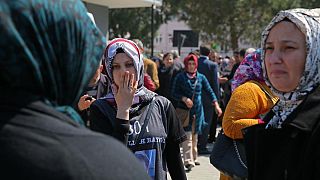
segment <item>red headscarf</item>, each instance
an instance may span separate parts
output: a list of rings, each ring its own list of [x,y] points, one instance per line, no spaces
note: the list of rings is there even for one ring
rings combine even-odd
[[[184,60],[185,70],[190,77],[191,75],[192,79],[196,74],[198,66],[198,60],[197,56],[193,54],[189,54]],[[188,72],[188,63],[191,59],[192,60],[195,62],[195,67],[194,72]]]

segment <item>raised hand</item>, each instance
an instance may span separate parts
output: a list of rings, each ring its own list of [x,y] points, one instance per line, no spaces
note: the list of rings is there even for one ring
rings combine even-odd
[[[121,76],[119,85],[112,84],[112,87],[115,98],[117,105],[117,118],[129,120],[129,110],[133,102],[134,95],[137,89],[138,82],[135,79],[134,74],[129,74],[129,71],[125,71],[124,73],[121,73]]]
[[[90,107],[90,105],[97,99],[92,98],[91,100],[86,100],[89,96],[90,95],[86,94],[82,96],[81,96],[78,102],[78,108],[81,112],[82,111]]]

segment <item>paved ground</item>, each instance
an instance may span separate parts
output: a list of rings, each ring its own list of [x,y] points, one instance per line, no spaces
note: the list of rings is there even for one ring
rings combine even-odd
[[[217,170],[210,164],[209,155],[201,155],[198,157],[200,164],[201,162],[200,166],[197,166],[193,168],[191,172],[187,173],[188,180],[219,180],[219,171]],[[213,144],[209,144],[208,147],[211,151]]]
[[[219,180],[220,174],[218,170],[210,164],[209,155],[200,155],[199,154],[198,159],[201,165],[193,167],[191,172],[187,173],[187,176],[188,180]],[[212,143],[208,143],[207,148],[211,151],[212,148],[214,144]],[[218,126],[216,134],[217,135],[221,128],[222,127]],[[167,179],[171,180],[169,175],[168,176],[169,178]]]
[[[200,155],[198,158],[200,164],[201,165],[193,167],[191,172],[187,173],[187,176],[188,180],[219,180],[219,171],[214,168],[210,163],[209,156],[211,155]],[[213,144],[208,144],[208,149],[211,150],[213,146]],[[169,180],[171,180],[169,174]]]

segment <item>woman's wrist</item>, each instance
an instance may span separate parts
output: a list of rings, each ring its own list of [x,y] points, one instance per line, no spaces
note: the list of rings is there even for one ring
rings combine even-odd
[[[213,101],[213,106],[214,104],[215,108],[220,108],[220,107],[217,101]]]
[[[182,102],[186,103],[184,102],[186,102],[188,98],[186,97],[182,97]]]
[[[123,109],[118,109],[117,113],[116,118],[125,120],[129,120],[129,109],[125,109],[121,110]]]

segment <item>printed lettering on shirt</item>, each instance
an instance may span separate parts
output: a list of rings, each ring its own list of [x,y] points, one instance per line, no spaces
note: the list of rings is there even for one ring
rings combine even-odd
[[[160,143],[165,144],[165,137],[148,137],[146,138],[140,138],[142,139],[138,140],[138,144],[140,145],[145,144],[156,143]],[[128,146],[133,146],[137,144],[135,141],[136,140],[128,140]]]
[[[129,136],[133,134],[136,135],[140,134],[142,126],[139,121],[135,121],[132,126],[132,124],[129,125]],[[149,132],[148,124],[145,131],[145,132]]]

